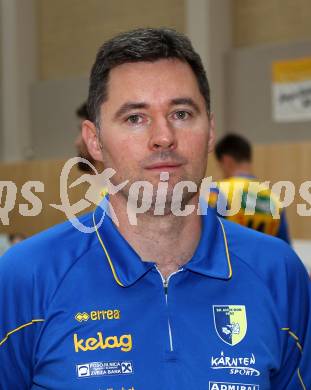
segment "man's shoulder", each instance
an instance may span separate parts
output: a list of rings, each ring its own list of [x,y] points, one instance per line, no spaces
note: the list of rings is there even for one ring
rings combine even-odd
[[[222,220],[226,233],[229,251],[232,257],[238,261],[242,262],[260,276],[265,278],[274,273],[281,272],[287,273],[290,270],[304,273],[304,267],[301,261],[291,247],[287,243],[280,239],[254,230],[226,220]]]
[[[94,234],[89,234],[79,231],[70,221],[66,221],[45,230],[15,245],[4,254],[0,260],[0,273],[6,273],[23,275],[25,277],[39,273],[43,275],[49,272],[49,270],[55,269],[59,271],[69,268],[76,260],[91,248],[95,241]],[[92,212],[79,217],[79,222],[85,226],[92,227]]]

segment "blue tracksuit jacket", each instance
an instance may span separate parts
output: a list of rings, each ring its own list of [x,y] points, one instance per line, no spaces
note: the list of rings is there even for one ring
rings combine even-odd
[[[0,261],[0,390],[44,389],[49,390],[293,390],[311,390],[311,350],[309,281],[303,265],[289,246],[280,240],[217,218],[216,213],[209,211],[203,218],[203,227],[200,242],[191,260],[166,280],[162,278],[154,262],[143,262],[121,235],[107,215],[97,231],[91,234],[82,234],[67,221],[14,246]],[[95,213],[82,216],[81,222],[89,226],[100,220],[102,211],[99,207]]]

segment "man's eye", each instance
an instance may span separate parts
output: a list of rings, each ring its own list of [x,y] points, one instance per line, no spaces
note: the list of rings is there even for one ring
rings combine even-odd
[[[183,110],[175,112],[173,116],[174,118],[175,119],[180,120],[184,120],[188,119],[191,115],[189,112]]]
[[[134,114],[128,117],[126,121],[130,124],[135,124],[133,125],[140,124],[143,122],[143,118],[140,116],[142,115]]]

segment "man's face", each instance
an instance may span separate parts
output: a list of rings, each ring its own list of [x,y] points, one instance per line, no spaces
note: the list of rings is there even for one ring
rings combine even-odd
[[[204,99],[200,92],[195,76],[189,65],[178,60],[160,60],[152,63],[147,62],[129,63],[118,66],[110,72],[107,101],[102,104],[100,118],[101,127],[99,134],[99,141],[101,145],[101,158],[106,168],[110,167],[116,170],[116,174],[112,180],[115,185],[125,180],[130,180],[129,185],[136,181],[147,181],[151,183],[156,192],[161,172],[169,172],[169,183],[168,198],[172,196],[172,191],[175,184],[183,180],[192,181],[199,185],[205,173],[208,153],[212,149],[213,133],[213,119],[209,120]],[[122,192],[127,198],[129,186]],[[189,199],[195,195],[190,193]]]

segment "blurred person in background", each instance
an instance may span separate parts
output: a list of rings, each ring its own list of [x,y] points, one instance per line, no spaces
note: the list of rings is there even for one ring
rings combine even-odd
[[[13,233],[9,234],[0,234],[0,256],[4,254],[9,248],[27,238],[26,237],[24,234],[20,233]]]
[[[226,135],[216,143],[215,150],[215,155],[223,175],[223,180],[218,183],[218,187],[211,190],[209,201],[210,206],[217,208],[217,203],[219,200],[218,207],[222,204],[222,210],[225,206],[228,211],[233,207],[237,206],[238,211],[232,215],[225,216],[227,219],[258,231],[278,237],[290,244],[288,228],[285,211],[280,209],[280,203],[276,196],[268,189],[259,189],[259,183],[252,171],[252,147],[250,143],[246,138],[239,135],[231,133]],[[255,207],[253,215],[247,215],[245,211],[247,204],[251,201]],[[273,215],[276,211],[280,213],[280,218],[273,217]],[[222,212],[220,216],[224,216]]]
[[[20,233],[11,233],[13,234],[9,234],[9,241],[11,245],[13,245],[22,241],[27,238],[26,237],[24,234]]]
[[[10,247],[11,246],[7,234],[4,234],[0,233],[0,256],[2,256]]]

